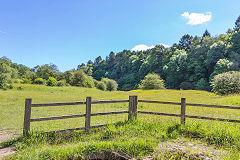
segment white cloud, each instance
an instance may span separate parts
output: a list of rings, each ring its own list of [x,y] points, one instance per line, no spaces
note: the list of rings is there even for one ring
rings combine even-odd
[[[135,46],[130,50],[135,51],[143,51],[154,48],[153,44],[152,46],[148,46],[143,44],[138,45]]]
[[[160,43],[160,45],[162,45],[166,48],[170,47],[170,46],[166,44]]]
[[[148,46],[144,44],[140,44],[135,46],[130,50],[135,51],[145,51],[149,49],[151,49],[155,47],[154,45],[150,46]],[[159,45],[163,45],[165,48],[170,47],[168,45],[160,43],[162,44]]]
[[[202,24],[211,20],[212,14],[211,16],[211,12],[206,12],[205,14],[203,13],[193,13],[189,14],[189,12],[185,12],[182,14],[180,15],[182,16],[187,19],[188,19],[188,20],[187,24],[191,25],[195,25]]]
[[[0,31],[1,34],[5,34],[7,33],[1,30]]]

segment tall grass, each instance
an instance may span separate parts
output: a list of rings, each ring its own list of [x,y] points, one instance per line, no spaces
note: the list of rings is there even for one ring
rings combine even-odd
[[[210,126],[203,122],[188,123],[185,125],[181,125],[173,121],[166,123],[157,122],[151,123],[138,120],[140,121],[122,122],[97,129],[92,129],[88,135],[83,131],[79,131],[56,133],[34,133],[28,137],[22,137],[14,141],[13,145],[18,152],[14,155],[9,157],[9,159],[84,159],[87,157],[95,155],[96,156],[113,151],[131,158],[133,157],[138,158],[143,158],[153,154],[158,144],[169,139],[176,139],[182,137],[193,139],[198,139],[212,145],[217,147],[235,151],[235,157],[240,151],[240,135],[239,131],[240,127],[237,125],[230,125],[224,121],[221,125],[213,123]],[[9,146],[12,142],[9,142],[1,145]]]

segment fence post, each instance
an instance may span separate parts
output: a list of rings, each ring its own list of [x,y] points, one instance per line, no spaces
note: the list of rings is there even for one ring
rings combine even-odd
[[[138,100],[138,96],[129,96],[129,111],[128,120],[130,120],[134,117],[136,120],[137,118],[137,112]]]
[[[186,98],[181,98],[181,123],[184,124],[185,124],[185,119],[186,105]]]
[[[87,133],[89,132],[90,128],[91,113],[91,97],[87,97],[86,100],[86,109],[85,124],[85,129]]]
[[[26,136],[28,136],[30,131],[30,124],[31,110],[32,99],[28,98],[29,99],[25,99],[25,107],[24,122],[23,135]]]

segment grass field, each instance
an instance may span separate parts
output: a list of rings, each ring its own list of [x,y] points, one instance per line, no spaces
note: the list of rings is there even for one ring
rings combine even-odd
[[[41,135],[46,138],[43,142],[39,143],[39,136],[33,136],[28,139],[22,139],[14,146],[20,151],[12,158],[27,159],[45,159],[54,158],[52,157],[66,159],[66,156],[75,151],[80,150],[85,150],[79,157],[86,155],[87,151],[91,145],[96,148],[101,147],[110,150],[118,150],[134,157],[143,157],[153,152],[158,143],[167,139],[175,139],[183,136],[192,139],[202,139],[207,143],[226,148],[233,149],[235,158],[239,156],[240,146],[240,133],[237,132],[240,130],[240,125],[235,123],[210,121],[208,120],[198,120],[186,119],[186,126],[178,126],[180,119],[166,116],[143,115],[139,114],[138,119],[139,121],[133,124],[124,124],[117,126],[111,126],[114,128],[96,129],[88,136],[80,131],[75,133],[79,135],[77,139],[71,140],[60,140],[56,142],[56,135],[51,135],[55,140],[51,147],[47,146],[52,140],[48,140],[49,135]],[[129,95],[138,95],[139,99],[168,101],[175,102],[180,102],[182,96],[186,98],[187,102],[207,104],[212,104],[240,106],[240,95],[218,96],[212,93],[204,91],[196,91],[190,90],[186,91],[180,90],[150,90],[146,91],[140,90],[135,90],[127,92],[118,91],[112,92],[102,91],[95,89],[72,87],[50,87],[38,85],[14,84],[14,90],[0,91],[0,130],[19,135],[22,133],[24,108],[24,98],[32,98],[34,103],[48,103],[63,102],[84,101],[87,96],[91,96],[93,100],[128,99]],[[85,122],[83,118],[37,122],[30,123],[32,131],[49,131],[70,128],[83,127]],[[32,118],[85,113],[85,105],[77,106],[40,107],[32,109]],[[213,117],[235,119],[240,120],[240,110],[220,109],[196,107],[187,106],[186,114]],[[180,113],[180,106],[156,104],[139,103],[138,110],[147,111],[153,111],[169,113]],[[128,103],[122,103],[120,104],[98,104],[92,105],[92,112],[103,112],[128,110]],[[97,116],[91,118],[91,125],[103,124],[127,120],[127,114],[119,115]],[[106,133],[107,138],[100,138]],[[125,147],[126,150],[119,149],[118,147]],[[15,89],[21,86],[22,90]],[[135,150],[137,145],[140,150]],[[154,125],[157,129],[153,131]],[[28,143],[30,147],[25,147]],[[31,148],[35,148],[34,153]],[[55,155],[65,155],[62,157]],[[50,153],[56,153],[51,155]]]

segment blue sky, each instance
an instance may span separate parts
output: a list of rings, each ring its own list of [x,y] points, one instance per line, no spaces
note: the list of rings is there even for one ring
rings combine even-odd
[[[206,28],[214,36],[225,32],[230,28],[234,28],[234,22],[240,14],[240,1],[238,0],[175,0],[166,0],[162,1],[158,0],[68,0],[0,0],[0,57],[6,56],[14,62],[33,67],[37,65],[53,63],[57,65],[62,72],[77,67],[78,64],[85,63],[89,60],[93,60],[99,55],[105,58],[112,50],[116,53],[126,49],[139,48],[145,47],[150,47],[161,43],[170,46],[175,43],[185,34],[196,35],[201,36]]]

